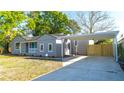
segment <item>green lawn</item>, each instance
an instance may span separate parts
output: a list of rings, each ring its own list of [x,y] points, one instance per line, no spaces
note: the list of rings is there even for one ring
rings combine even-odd
[[[11,56],[6,56],[0,55],[0,80],[30,80],[35,77],[36,77],[45,73],[47,73],[56,69],[62,67],[62,63],[60,62],[46,60],[32,59],[26,59],[27,57]]]

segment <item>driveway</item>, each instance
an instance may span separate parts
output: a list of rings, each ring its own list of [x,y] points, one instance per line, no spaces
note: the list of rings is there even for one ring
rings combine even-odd
[[[120,80],[124,80],[124,73],[121,69],[118,63],[115,63],[113,57],[88,57],[84,58],[76,62],[71,64],[71,65],[66,66],[58,70],[43,76],[39,77],[33,80],[36,81],[86,81],[84,80],[89,81],[104,81],[102,80],[109,81]]]

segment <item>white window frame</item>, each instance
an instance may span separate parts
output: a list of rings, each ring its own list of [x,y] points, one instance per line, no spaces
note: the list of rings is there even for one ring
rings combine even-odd
[[[48,52],[54,52],[53,51],[53,43],[48,43]],[[52,50],[50,51],[49,50],[49,45],[51,45],[52,46]]]
[[[40,52],[44,52],[44,43],[40,43]],[[41,50],[41,45],[43,45],[43,50]]]
[[[15,50],[20,50],[20,42],[15,42]],[[16,44],[19,43],[19,49],[16,48]]]
[[[35,41],[33,42],[29,42],[29,53],[36,53],[37,51],[37,47],[35,48],[30,47],[33,45],[30,43],[34,43]],[[38,42],[36,42],[36,43],[37,43]],[[37,45],[36,44],[36,46],[37,46]]]

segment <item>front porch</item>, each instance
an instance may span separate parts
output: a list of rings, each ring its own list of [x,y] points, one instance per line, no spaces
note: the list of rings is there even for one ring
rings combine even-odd
[[[37,48],[38,50],[37,46],[37,42],[20,42],[20,54],[23,55],[33,55],[37,53]]]

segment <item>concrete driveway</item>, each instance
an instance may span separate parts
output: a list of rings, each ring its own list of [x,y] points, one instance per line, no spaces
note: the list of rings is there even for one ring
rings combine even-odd
[[[119,64],[114,62],[113,57],[88,57],[84,58],[76,62],[71,64],[71,65],[66,66],[58,70],[43,76],[39,77],[33,80],[36,81],[103,81],[103,80],[107,81],[120,80],[124,80],[124,73],[121,69],[119,65]]]

